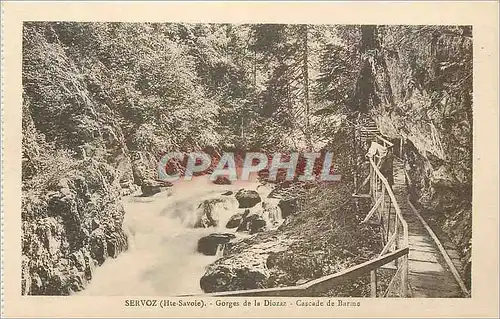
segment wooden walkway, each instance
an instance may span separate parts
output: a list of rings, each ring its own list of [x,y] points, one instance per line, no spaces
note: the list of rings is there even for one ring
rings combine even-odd
[[[283,287],[222,292],[211,294],[213,296],[316,296],[328,293],[335,285],[370,273],[370,297],[456,298],[470,296],[454,264],[459,256],[450,241],[441,241],[415,208],[410,204],[403,163],[392,155],[394,184],[392,188],[379,167],[388,163],[384,161],[388,152],[381,152],[377,145],[387,149],[392,148],[393,144],[382,137],[372,132],[377,141],[371,144],[367,157],[370,165],[370,173],[353,194],[354,198],[370,198],[373,205],[361,223],[374,223],[380,226],[381,236],[384,246],[378,257],[344,270],[309,281],[300,285]],[[380,269],[394,269],[392,277],[382,291],[378,278]],[[361,189],[369,185],[370,193],[358,193]],[[374,221],[372,217],[378,217],[378,221]]]
[[[402,162],[394,159],[394,183],[393,190],[403,215],[408,225],[409,235],[409,273],[408,277],[409,285],[409,292],[412,297],[419,298],[443,298],[464,297],[463,293],[438,247],[408,202],[408,194],[405,179],[404,167]],[[447,246],[448,253],[457,255],[456,251]]]

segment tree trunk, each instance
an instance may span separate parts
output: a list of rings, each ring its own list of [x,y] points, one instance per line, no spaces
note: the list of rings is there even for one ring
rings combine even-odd
[[[304,114],[305,120],[305,135],[306,143],[308,151],[312,151],[312,145],[310,127],[310,115],[309,92],[309,83],[308,60],[308,26],[304,25],[302,28],[302,36],[303,47],[302,54],[303,52],[302,59],[302,72],[304,91],[304,104],[305,110]]]

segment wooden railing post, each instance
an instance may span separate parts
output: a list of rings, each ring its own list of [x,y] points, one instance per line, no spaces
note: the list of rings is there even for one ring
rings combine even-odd
[[[408,265],[408,255],[404,255],[402,258],[401,280],[401,294],[403,298],[409,297],[408,296],[408,270],[409,272]]]
[[[401,135],[400,142],[400,157],[403,158],[403,138]]]
[[[409,247],[408,244],[408,226],[402,214],[392,189],[387,180],[381,172],[372,157],[370,157],[370,174],[363,184],[363,186],[370,181],[370,192],[374,205],[362,223],[368,221],[377,210],[382,216],[387,206],[387,230],[390,243],[387,243],[378,257],[336,273],[318,278],[297,286],[293,286],[261,289],[254,289],[238,291],[231,291],[215,293],[207,296],[309,296],[329,291],[338,283],[344,283],[348,279],[357,278],[361,276],[366,276],[370,271],[370,293],[371,297],[377,297],[378,293],[377,270],[381,267],[394,261],[397,270],[390,282],[385,292],[379,294],[383,297],[389,294],[398,282],[398,277],[401,283],[400,290],[401,297],[408,297],[408,275],[409,271],[408,262]],[[394,207],[394,233],[389,238],[391,223],[391,207]],[[385,195],[390,199],[386,205],[385,201]],[[394,242],[394,250],[390,253],[390,248]],[[402,232],[402,238],[399,237],[400,227]],[[378,187],[381,186],[379,198]],[[386,143],[391,147],[392,143]],[[402,244],[403,248],[399,248]]]
[[[382,223],[384,222],[383,217],[384,219],[385,209],[385,189],[386,188],[382,187],[381,194],[382,199],[381,208],[379,212],[380,214],[380,219],[382,222]],[[383,228],[385,231],[385,227],[383,224]],[[386,234],[382,234],[384,235]],[[386,236],[382,236],[384,237]]]
[[[371,296],[372,298],[376,298],[377,296],[377,276],[376,269],[375,269],[370,272],[371,284]]]
[[[369,219],[375,213],[379,213],[379,221],[383,232],[382,236],[382,240],[387,242],[381,254],[381,256],[390,251],[392,245],[394,245],[394,251],[398,251],[402,246],[408,249],[408,226],[401,213],[399,205],[398,205],[391,187],[387,180],[379,170],[379,165],[383,158],[378,159],[374,156],[369,158],[370,164],[370,192],[374,205],[363,222]],[[400,284],[400,294],[403,298],[408,296],[408,252],[403,256],[393,259],[395,265],[398,270],[392,280],[395,284],[399,276]],[[377,297],[377,268],[370,271],[370,283],[371,297]],[[394,225],[391,225],[391,207],[394,206]],[[387,143],[383,138],[379,138],[385,147],[392,147],[392,143]],[[402,140],[400,143],[400,154],[403,154]],[[390,201],[386,204],[386,191]],[[391,228],[394,227],[392,236],[391,234]],[[392,285],[390,284],[387,291],[389,291]],[[402,239],[399,235],[402,230]],[[390,151],[397,151],[392,148]]]
[[[374,184],[375,172],[372,166],[370,166],[370,195],[371,193],[373,203],[374,203],[376,199],[375,200]]]
[[[390,238],[390,234],[391,220],[391,207],[392,203],[390,198],[389,196],[389,201],[387,207],[387,222],[386,237],[386,241]]]
[[[394,250],[400,249],[399,248],[399,233],[398,228],[399,220],[397,215],[396,214],[395,221],[395,227],[394,231],[395,237],[394,246],[395,246]],[[395,262],[396,269],[398,266],[398,260],[400,259],[396,259]]]

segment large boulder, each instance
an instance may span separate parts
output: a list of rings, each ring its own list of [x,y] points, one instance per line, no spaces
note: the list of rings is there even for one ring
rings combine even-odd
[[[278,204],[278,206],[281,210],[282,218],[284,219],[291,215],[295,214],[298,210],[298,204],[296,199],[294,198],[290,198],[292,199],[281,199]]]
[[[151,196],[160,192],[164,191],[168,188],[172,186],[172,183],[167,181],[159,181],[148,179],[149,180],[145,180],[141,186],[142,196]]]
[[[223,197],[221,198],[217,198],[205,199],[198,205],[197,212],[196,220],[194,226],[196,228],[202,228],[215,227],[220,226],[218,225],[227,221],[237,208],[236,207],[236,201],[231,197]]]
[[[249,210],[247,209],[246,208],[245,212],[240,212],[232,216],[229,220],[226,225],[226,228],[231,229],[239,227],[242,222],[247,215],[249,214]]]
[[[257,203],[261,202],[261,199],[257,191],[253,190],[249,190],[241,189],[234,195],[237,200],[239,204],[239,208],[249,208],[254,207]]]
[[[200,280],[200,286],[205,293],[265,288],[273,287],[272,271],[266,265],[269,254],[286,250],[292,241],[284,236],[277,236],[258,243],[253,242],[254,239],[234,240],[227,244],[224,253],[224,258],[219,259],[215,262],[207,267],[205,273]]]
[[[255,234],[256,233],[265,231],[267,228],[267,223],[266,221],[261,212],[261,213],[252,213],[245,217],[240,224],[237,229],[238,232],[247,231],[251,234]]]
[[[221,259],[208,267],[205,273],[200,280],[200,286],[205,293],[210,293],[214,292],[253,289],[267,287],[269,279],[269,272],[266,268],[265,263],[266,256],[261,256],[250,253],[246,253],[235,258]]]
[[[249,230],[250,234],[252,234],[265,231],[267,228],[267,223],[265,219],[260,215],[252,215],[247,218],[247,227]]]
[[[218,246],[226,244],[231,240],[235,238],[235,235],[230,233],[213,233],[208,236],[202,237],[198,242],[197,251],[205,255],[208,255],[212,256],[216,255],[217,250]]]
[[[267,286],[269,276],[264,268],[250,267],[232,268],[225,266],[213,267],[200,279],[200,286],[204,292],[208,293],[224,291],[230,291],[252,289],[258,289]]]

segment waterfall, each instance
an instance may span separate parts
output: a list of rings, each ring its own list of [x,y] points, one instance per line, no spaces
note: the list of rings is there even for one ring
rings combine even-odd
[[[283,222],[282,213],[281,209],[278,207],[276,206],[271,208],[269,213],[271,221],[274,229],[278,228]]]
[[[131,228],[126,218],[125,218],[122,226],[122,230],[123,230],[127,238],[128,248],[129,251],[134,249],[135,247],[135,238],[134,233]]]
[[[267,223],[270,227],[271,229],[275,229],[281,225],[283,221],[282,214],[282,212],[278,205],[279,200],[275,199],[270,199],[268,198],[262,205],[264,212],[263,216]]]
[[[225,245],[226,244],[219,244],[217,247],[216,256],[215,254],[216,258],[217,259],[222,258],[224,253]]]
[[[273,216],[273,220],[277,223],[281,223],[283,220],[282,216],[282,212],[280,208],[279,207],[275,207],[272,211]]]
[[[230,217],[238,211],[238,201],[232,196],[221,196],[229,188],[233,191],[242,188],[255,188],[255,184],[216,185],[203,176],[194,178],[190,181],[181,181],[173,186],[171,192],[162,192],[150,197],[142,197],[135,194],[123,198],[123,204],[126,212],[123,224],[123,230],[126,234],[129,242],[129,250],[122,253],[116,258],[108,258],[101,266],[96,268],[92,280],[85,290],[81,291],[77,295],[112,296],[135,295],[154,296],[161,295],[170,296],[202,293],[199,282],[207,266],[223,256],[225,245],[218,246],[216,256],[206,256],[196,250],[200,238],[219,232],[235,232],[236,229],[228,230],[225,226]],[[220,221],[218,227],[200,228],[193,227],[205,207]],[[210,205],[199,205],[207,200]],[[248,236],[243,233],[236,236]]]

